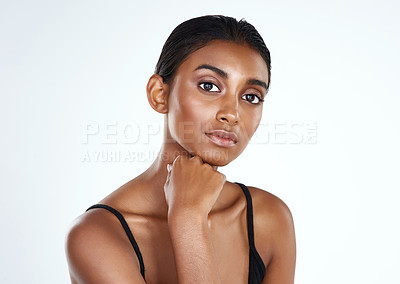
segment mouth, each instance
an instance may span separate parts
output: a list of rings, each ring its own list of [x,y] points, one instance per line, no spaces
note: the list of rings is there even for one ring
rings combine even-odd
[[[236,134],[232,132],[224,131],[226,130],[216,130],[209,132],[205,133],[208,138],[214,143],[219,146],[224,147],[229,147],[233,146],[238,143],[238,138]]]

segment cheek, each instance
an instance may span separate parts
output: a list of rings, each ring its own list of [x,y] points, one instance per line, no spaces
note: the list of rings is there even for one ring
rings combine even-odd
[[[207,107],[206,109],[201,101],[195,99],[191,99],[189,95],[186,97],[182,98],[180,102],[181,108],[181,115],[185,118],[195,123],[199,121],[203,116],[202,114],[207,111]]]
[[[260,123],[262,115],[262,109],[259,111],[253,112],[252,115],[247,116],[244,118],[244,126],[245,126],[243,130],[244,132],[244,134],[247,140],[250,140],[256,131]]]
[[[204,101],[199,99],[198,94],[184,88],[181,88],[173,93],[170,98],[169,106],[170,106],[169,110],[168,121],[171,133],[176,138],[180,137],[181,142],[193,142],[196,137],[192,137],[194,133],[200,133],[199,130],[203,128],[214,115],[215,111],[214,106]]]
[[[214,106],[209,102],[203,98],[201,98],[201,94],[195,93],[197,92],[190,88],[181,88],[177,94],[176,92],[176,100],[175,104],[180,107],[178,110],[181,121],[192,122],[190,123],[197,124],[202,123],[205,119],[209,119],[212,114],[214,110]]]

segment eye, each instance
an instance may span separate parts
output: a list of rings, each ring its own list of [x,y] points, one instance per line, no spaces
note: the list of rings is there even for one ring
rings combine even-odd
[[[206,91],[209,92],[216,92],[220,91],[218,87],[214,84],[210,82],[203,82],[199,84],[200,88],[201,88]]]
[[[257,95],[253,94],[246,94],[242,96],[243,99],[251,103],[252,104],[259,104],[263,102],[264,100]]]

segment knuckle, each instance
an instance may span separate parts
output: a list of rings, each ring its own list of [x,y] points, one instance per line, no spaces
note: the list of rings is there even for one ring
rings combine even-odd
[[[203,163],[203,168],[207,170],[211,170],[212,168],[212,166],[207,163]]]
[[[203,161],[201,159],[199,156],[194,156],[189,160],[191,160],[198,163]]]

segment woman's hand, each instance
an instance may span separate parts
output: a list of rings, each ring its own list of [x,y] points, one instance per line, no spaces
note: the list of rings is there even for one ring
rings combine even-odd
[[[165,195],[168,206],[168,225],[174,253],[178,283],[202,283],[213,284],[221,283],[220,276],[208,223],[208,215],[217,200],[225,182],[225,176],[208,164],[202,162],[202,160],[198,157],[189,158],[184,156],[178,156],[175,160],[172,165],[168,165],[169,170],[166,182],[164,186]]]
[[[188,214],[192,213],[201,215],[203,217],[207,217],[215,203],[222,189],[226,179],[224,175],[219,172],[212,166],[202,161],[200,157],[196,156],[191,158],[180,155],[174,161],[172,165],[168,165],[168,174],[164,189],[169,215],[174,213],[183,214]]]

